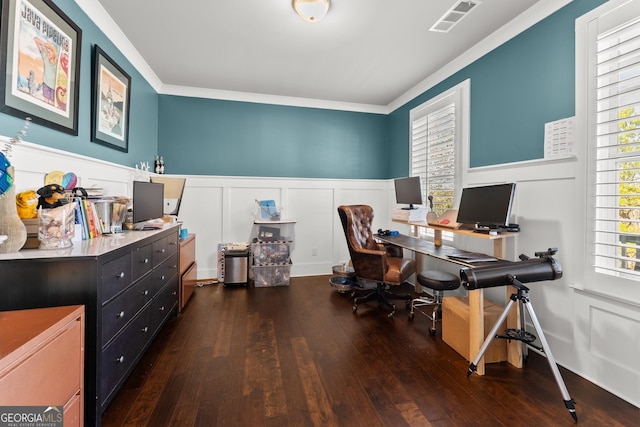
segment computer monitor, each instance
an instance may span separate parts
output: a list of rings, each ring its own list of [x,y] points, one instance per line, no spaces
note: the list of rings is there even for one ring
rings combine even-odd
[[[164,217],[163,216],[164,184],[141,181],[133,181],[133,221],[136,228],[148,221]]]
[[[184,190],[186,179],[184,178],[159,176],[151,177],[151,182],[164,184],[164,194],[163,211],[165,215],[172,215],[176,216],[178,215]]]
[[[487,228],[494,229],[503,226],[508,226],[512,207],[516,183],[509,183],[507,184],[502,184],[465,188],[463,189],[458,210],[457,222],[464,224],[474,224],[478,228]]]
[[[422,195],[420,183],[420,177],[414,176],[416,177],[399,178],[394,180],[395,187],[396,201],[399,204],[408,204],[408,207],[404,207],[401,209],[415,209],[414,205],[422,205]]]

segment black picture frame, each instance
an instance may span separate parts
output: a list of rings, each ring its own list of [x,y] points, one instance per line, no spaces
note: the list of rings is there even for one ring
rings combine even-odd
[[[94,46],[93,71],[92,120],[92,141],[128,153],[129,115],[130,109],[131,77],[98,46]]]
[[[32,122],[60,131],[74,135],[78,135],[78,112],[82,31],[69,17],[50,0],[2,0],[2,10],[0,38],[0,111],[21,118],[31,117]]]

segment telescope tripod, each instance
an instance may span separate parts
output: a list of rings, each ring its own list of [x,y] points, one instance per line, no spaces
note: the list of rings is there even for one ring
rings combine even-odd
[[[488,335],[480,349],[478,354],[475,359],[469,366],[467,377],[477,370],[477,366],[489,346],[494,338],[505,339],[514,339],[522,342],[523,348],[523,355],[526,355],[526,345],[534,341],[537,338],[524,330],[525,325],[523,307],[526,307],[532,322],[539,336],[543,348],[536,348],[545,354],[563,398],[565,405],[574,421],[577,423],[577,415],[574,407],[575,402],[570,396],[558,368],[545,337],[528,295],[529,289],[525,286],[513,276],[509,275],[510,284],[517,289],[517,293],[512,294],[508,304]],[[511,309],[516,302],[519,302],[520,312],[520,323],[523,329],[507,329],[504,336],[496,335],[497,330],[507,317]]]

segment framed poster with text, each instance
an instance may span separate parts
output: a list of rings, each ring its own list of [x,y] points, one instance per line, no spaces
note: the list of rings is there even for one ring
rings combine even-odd
[[[31,117],[33,122],[74,135],[78,135],[78,111],[80,56],[82,31],[54,4],[49,0],[2,0],[2,16],[0,38],[0,111],[22,118]]]

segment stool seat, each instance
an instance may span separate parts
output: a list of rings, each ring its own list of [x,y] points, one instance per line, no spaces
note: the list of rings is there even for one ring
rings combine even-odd
[[[420,285],[430,288],[430,289],[443,291],[448,290],[454,290],[460,287],[460,278],[457,276],[451,273],[439,271],[427,270],[429,271],[423,271],[418,274],[417,279]]]
[[[433,295],[421,296],[412,300],[410,306],[409,319],[413,320],[415,309],[421,307],[428,306],[432,306],[433,310],[431,314],[418,310],[433,321],[430,330],[431,334],[435,334],[436,330],[436,323],[440,317],[443,294],[443,291],[454,290],[460,287],[460,278],[452,273],[432,270],[427,270],[417,273],[417,281],[420,285],[433,290]]]

